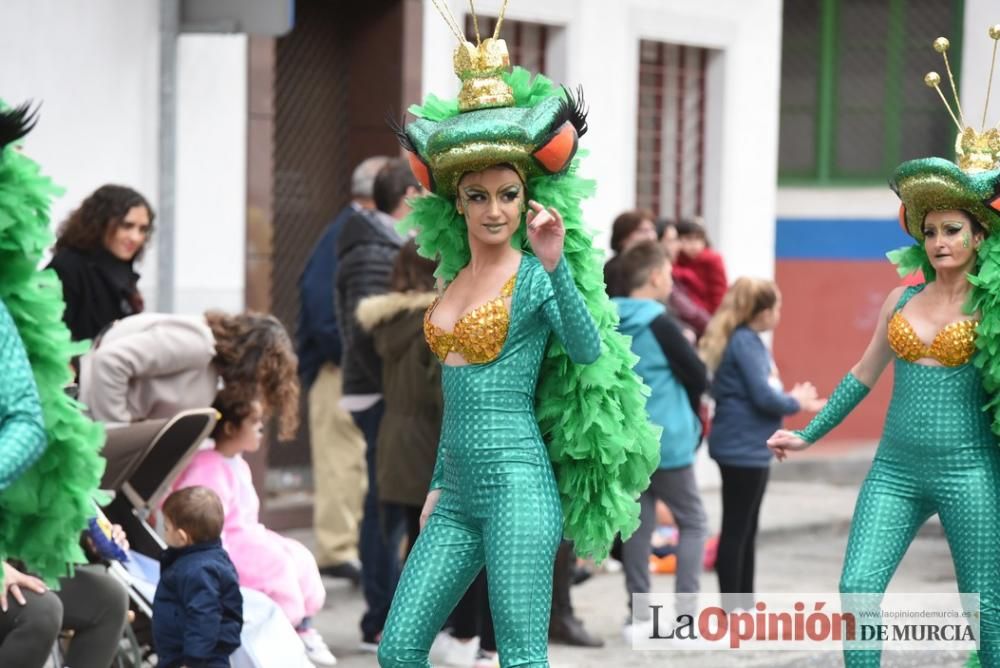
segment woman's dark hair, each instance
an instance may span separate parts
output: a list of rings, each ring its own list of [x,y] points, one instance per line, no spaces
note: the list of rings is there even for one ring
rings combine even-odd
[[[402,247],[395,260],[389,280],[390,291],[401,292],[413,291],[424,292],[433,291],[435,287],[434,271],[436,267],[436,263],[418,254],[415,239],[409,239]]]
[[[613,223],[610,244],[612,250],[616,253],[620,253],[625,240],[639,227],[643,220],[655,221],[655,216],[651,211],[643,209],[636,209],[624,212],[617,216]]]
[[[662,241],[667,230],[671,228],[677,229],[677,224],[675,220],[668,218],[657,218],[655,221],[656,234],[658,240]]]
[[[146,241],[136,254],[134,261],[141,258],[151,235],[155,213],[145,198],[136,191],[125,186],[113,185],[103,185],[86,198],[78,208],[60,225],[55,245],[56,251],[68,248],[84,251],[91,251],[103,248],[109,228],[119,226],[130,209],[139,206],[145,207],[149,215],[150,226]]]
[[[224,381],[224,388],[220,393],[229,405],[250,404],[256,400],[261,401],[265,414],[278,416],[279,438],[285,440],[293,438],[298,427],[299,387],[297,372],[297,360],[292,343],[283,325],[274,316],[249,312],[233,315],[211,310],[204,315],[214,336],[216,355],[212,363]]]
[[[681,219],[674,225],[680,238],[694,236],[708,242],[707,234],[703,225],[698,221],[690,219]]]

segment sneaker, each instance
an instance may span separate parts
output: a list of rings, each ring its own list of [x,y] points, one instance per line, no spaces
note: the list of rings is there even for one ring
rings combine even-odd
[[[298,634],[303,643],[308,658],[314,665],[322,667],[333,666],[337,664],[337,659],[331,652],[321,636],[315,629],[309,629]]]
[[[497,652],[491,652],[480,649],[477,653],[475,663],[473,664],[473,668],[500,668],[500,665]]]
[[[368,653],[376,653],[378,650],[379,643],[381,639],[381,632],[374,634],[363,634],[362,640],[359,646],[360,651]]]
[[[434,663],[459,668],[470,668],[474,666],[479,648],[478,637],[464,641],[458,639],[446,632],[441,632],[436,637],[430,650],[430,658]]]

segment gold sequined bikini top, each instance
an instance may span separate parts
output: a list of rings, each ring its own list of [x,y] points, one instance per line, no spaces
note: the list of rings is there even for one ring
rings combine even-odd
[[[948,324],[937,333],[930,346],[924,344],[900,310],[897,310],[888,323],[888,340],[893,351],[902,359],[909,362],[914,362],[920,359],[930,358],[947,367],[957,367],[969,362],[976,350],[975,339],[975,330],[979,320],[960,320]]]
[[[481,364],[491,362],[498,357],[506,340],[510,320],[510,316],[505,303],[505,299],[512,296],[516,279],[516,273],[504,285],[499,296],[494,299],[467,312],[456,323],[452,332],[448,332],[430,322],[430,318],[440,299],[435,299],[425,313],[423,326],[425,338],[432,352],[443,362],[451,351],[458,353],[470,364]]]

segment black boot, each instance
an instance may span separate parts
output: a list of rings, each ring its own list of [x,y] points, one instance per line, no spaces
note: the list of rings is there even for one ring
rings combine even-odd
[[[574,617],[570,597],[570,589],[573,577],[573,568],[575,561],[571,544],[564,540],[558,549],[554,566],[552,607],[549,628],[549,640],[555,643],[583,647],[602,647],[604,642],[586,631],[578,618]]]

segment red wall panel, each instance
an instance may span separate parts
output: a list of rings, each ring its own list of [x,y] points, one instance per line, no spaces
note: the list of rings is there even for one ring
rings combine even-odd
[[[843,376],[861,357],[871,338],[880,309],[889,291],[901,282],[893,266],[885,261],[778,260],[776,268],[776,279],[782,294],[782,316],[774,338],[774,357],[786,388],[799,381],[813,381],[822,396],[828,396]],[[891,364],[883,374],[873,391],[831,435],[823,443],[878,440],[892,386]],[[786,428],[801,428],[811,415],[801,414],[786,420]]]

